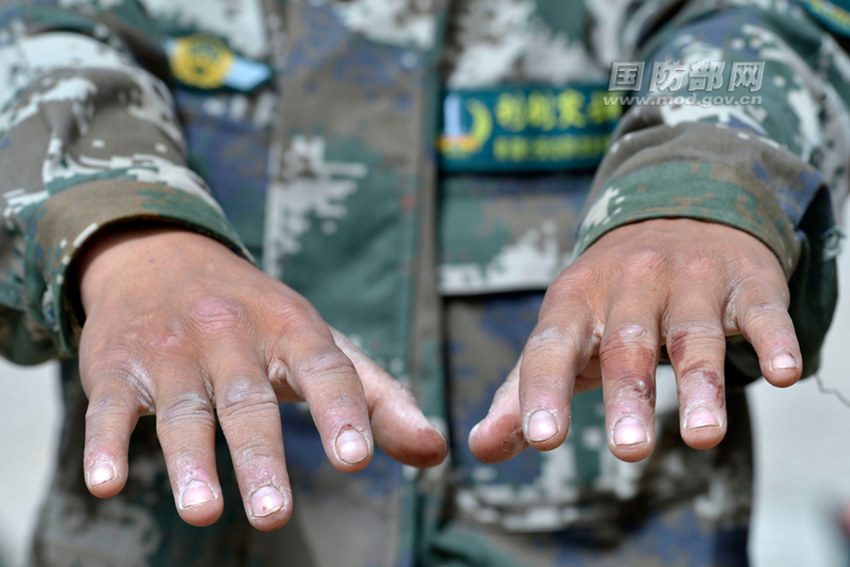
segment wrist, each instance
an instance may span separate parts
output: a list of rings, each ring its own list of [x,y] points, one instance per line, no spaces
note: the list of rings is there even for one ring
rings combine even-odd
[[[216,240],[183,227],[152,223],[148,224],[133,223],[104,228],[100,233],[93,236],[76,258],[74,275],[79,292],[79,303],[83,313],[88,312],[95,300],[111,290],[137,287],[141,292],[150,283],[149,278],[165,279],[167,272],[193,259],[197,259],[204,248],[219,248],[230,254],[230,250]]]

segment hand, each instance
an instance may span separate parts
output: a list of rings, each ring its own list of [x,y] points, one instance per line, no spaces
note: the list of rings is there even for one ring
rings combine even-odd
[[[728,226],[687,219],[656,219],[619,227],[597,241],[557,278],[547,291],[537,324],[523,350],[520,360],[496,394],[488,415],[471,431],[469,443],[473,454],[483,462],[499,462],[515,455],[529,445],[538,450],[551,450],[564,442],[568,428],[572,394],[602,386],[610,451],[625,461],[637,461],[650,455],[655,439],[655,374],[661,345],[665,345],[677,379],[681,435],[687,444],[700,450],[719,444],[726,432],[724,365],[726,337],[741,334],[755,347],[763,376],[778,387],[790,386],[801,377],[801,355],[788,310],[789,294],[783,273],[773,253],[754,237]]]
[[[292,512],[291,492],[286,470],[278,402],[307,400],[329,461],[339,470],[351,473],[367,466],[375,441],[391,456],[404,463],[422,467],[438,465],[446,456],[446,441],[422,415],[408,391],[359,351],[345,336],[329,328],[309,303],[290,288],[267,276],[214,239],[174,228],[109,232],[85,250],[79,264],[81,299],[86,316],[80,346],[80,367],[83,386],[89,398],[84,459],[88,487],[95,496],[110,497],[122,490],[128,474],[127,455],[130,435],[140,414],[156,414],[157,428],[179,514],[188,523],[200,526],[214,522],[223,510],[214,457],[215,410],[227,440],[248,519],[257,529],[266,530],[283,526]]]

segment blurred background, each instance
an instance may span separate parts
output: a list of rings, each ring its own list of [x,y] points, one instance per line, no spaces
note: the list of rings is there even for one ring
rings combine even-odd
[[[849,291],[842,300],[826,346],[823,367],[818,378],[811,378],[786,390],[779,390],[762,381],[751,386],[748,392],[752,405],[757,454],[755,515],[751,540],[751,555],[753,567],[850,567],[850,546],[840,527],[839,514],[842,504],[850,501],[850,408],[833,393],[825,393],[822,389],[836,390],[850,401],[850,297]],[[58,433],[59,394],[54,364],[22,369],[0,361],[0,527],[0,567],[18,567],[24,564],[28,538],[34,524],[39,501],[48,481]],[[850,290],[850,256],[849,252],[841,258],[841,275],[846,289]]]

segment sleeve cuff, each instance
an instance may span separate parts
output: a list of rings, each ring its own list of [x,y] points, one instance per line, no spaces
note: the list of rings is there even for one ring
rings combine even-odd
[[[725,224],[744,231],[759,239],[774,252],[787,278],[793,273],[800,246],[793,225],[774,198],[756,177],[723,164],[706,161],[675,161],[646,167],[608,180],[584,216],[579,232],[574,257],[578,255],[604,234],[622,225],[655,218],[692,218]]]

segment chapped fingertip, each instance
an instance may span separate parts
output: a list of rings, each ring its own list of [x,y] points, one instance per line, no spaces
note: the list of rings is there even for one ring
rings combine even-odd
[[[470,449],[474,457],[481,462],[487,464],[493,464],[505,461],[518,455],[528,447],[522,428],[519,424],[514,424],[507,433],[500,433],[495,440],[493,431],[504,430],[508,429],[503,421],[493,425],[487,425],[481,422],[470,433]]]

